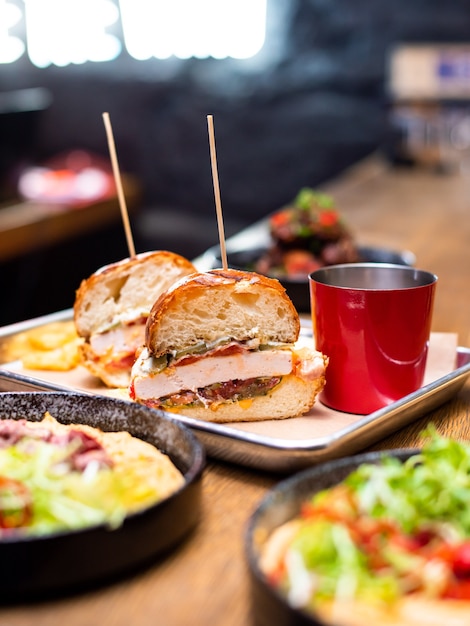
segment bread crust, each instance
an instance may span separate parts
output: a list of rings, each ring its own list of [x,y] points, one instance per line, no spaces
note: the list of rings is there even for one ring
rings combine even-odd
[[[127,388],[130,381],[130,368],[126,369],[117,370],[110,367],[107,362],[101,359],[97,358],[89,343],[85,342],[79,346],[79,356],[82,364],[90,373],[98,378],[109,388]]]
[[[107,387],[127,387],[130,380],[131,365],[125,364],[131,359],[137,348],[143,345],[145,336],[144,327],[146,319],[156,298],[175,281],[183,276],[197,272],[195,266],[187,259],[173,252],[162,250],[157,250],[139,254],[102,267],[81,283],[77,291],[74,306],[74,323],[78,336],[84,339],[79,352],[81,364],[104,382]],[[132,327],[136,336],[131,343],[122,340],[120,347],[110,339],[108,352],[97,354],[92,346],[94,337],[106,337],[107,330]],[[121,359],[125,360],[119,365]]]
[[[149,354],[157,358],[166,354],[177,355],[193,347],[205,349],[224,340],[246,343],[253,339],[258,345],[274,343],[296,344],[300,331],[300,318],[280,281],[256,273],[232,269],[216,269],[202,273],[196,273],[179,280],[158,298],[151,310],[146,326],[146,346]],[[164,408],[168,411],[209,422],[222,423],[292,418],[307,413],[312,407],[325,382],[324,370],[328,360],[322,355],[324,368],[313,376],[304,374],[300,362],[304,359],[299,355],[299,368],[294,365],[292,373],[283,375],[279,384],[264,394],[236,401],[213,402],[205,406],[184,405]],[[138,398],[135,387],[131,395],[137,402],[158,407],[157,398]],[[133,375],[137,377],[137,370],[133,369],[131,380]],[[142,377],[147,378],[145,370]]]
[[[156,291],[149,290],[143,297],[142,307],[149,312],[154,302],[160,294],[162,286],[167,287],[165,277],[171,267],[171,273],[180,276],[196,272],[195,266],[186,258],[170,251],[160,250],[140,253],[131,258],[127,258],[104,266],[82,281],[76,292],[73,310],[76,329],[79,336],[86,338],[99,330],[99,326],[103,323],[103,318],[109,318],[126,307],[126,302],[119,303],[121,285],[141,268],[154,266],[162,274],[161,285],[158,285]],[[102,303],[103,298],[108,298],[107,302]],[[99,309],[101,305],[103,311],[101,315]]]
[[[150,352],[157,357],[172,351],[190,347],[184,332],[175,331],[174,323],[177,318],[185,317],[182,321],[183,326],[191,325],[191,340],[194,344],[200,341],[211,341],[227,334],[240,342],[256,336],[263,343],[274,341],[293,343],[297,340],[300,330],[300,322],[298,314],[280,281],[256,273],[232,269],[215,269],[207,272],[192,274],[179,280],[157,299],[150,312],[146,327],[146,344]],[[263,315],[262,304],[274,310],[269,314],[268,310]],[[240,320],[240,328],[231,327],[231,323]],[[247,326],[249,321],[253,322],[252,329]]]

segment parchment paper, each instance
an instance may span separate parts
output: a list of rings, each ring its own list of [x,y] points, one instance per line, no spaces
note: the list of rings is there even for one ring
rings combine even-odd
[[[226,425],[248,433],[255,433],[275,438],[292,440],[305,439],[327,436],[364,418],[364,416],[356,415],[334,411],[317,401],[312,410],[304,416],[282,420],[269,420],[254,422],[231,423]],[[16,361],[1,366],[0,370],[13,372],[41,382],[45,382],[73,391],[80,391],[125,399],[129,399],[127,390],[112,390],[105,388],[101,381],[89,374],[86,369],[79,367],[67,372],[28,370],[24,369],[20,361]],[[441,378],[455,369],[456,363],[457,335],[452,333],[432,333],[430,341],[426,372],[424,381],[425,385]]]

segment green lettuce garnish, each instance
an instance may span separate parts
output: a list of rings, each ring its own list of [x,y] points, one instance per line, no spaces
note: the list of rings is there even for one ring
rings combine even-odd
[[[427,439],[423,449],[403,462],[394,457],[386,456],[377,464],[362,464],[345,479],[339,488],[326,489],[316,494],[307,505],[301,524],[287,551],[285,558],[286,572],[281,586],[295,605],[314,607],[317,602],[359,598],[365,601],[389,603],[406,591],[406,586],[416,573],[422,572],[426,563],[424,555],[406,547],[406,542],[419,539],[421,533],[432,532],[448,541],[461,542],[470,538],[470,445],[440,436],[432,426],[422,433]],[[364,540],[364,523],[372,519],[374,548],[362,549],[356,538],[358,533],[367,544],[368,537]],[[372,565],[380,545],[380,567]],[[429,583],[424,580],[416,583],[426,585],[429,593]]]
[[[62,447],[40,440],[25,438],[15,445],[0,450],[0,475],[20,482],[30,493],[32,505],[32,516],[30,524],[14,532],[39,535],[103,524],[113,528],[119,526],[129,511],[138,509],[158,499],[158,495],[130,466],[125,472],[118,468],[103,467],[91,462],[83,472],[71,470],[67,460],[70,456],[70,446]]]

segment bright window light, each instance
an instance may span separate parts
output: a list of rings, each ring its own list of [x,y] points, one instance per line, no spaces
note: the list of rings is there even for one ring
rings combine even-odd
[[[0,0],[0,63],[11,63],[19,59],[23,54],[25,50],[25,45],[19,38],[9,34],[9,29],[15,26],[21,21],[22,15],[20,9],[4,0]]]
[[[125,47],[131,57],[137,60],[177,58],[224,58],[247,59],[257,54],[264,45],[266,25],[266,0],[23,0],[21,9],[18,0],[0,0],[0,63],[13,63],[26,53],[35,66],[42,68],[52,65],[61,66],[84,63],[88,61],[103,62],[117,58]],[[24,22],[25,41],[12,34],[12,30]]]
[[[191,57],[204,58],[208,57],[221,58],[231,57],[240,59],[252,57],[262,48],[265,38],[266,0],[156,0],[120,0],[121,14],[125,45],[130,55],[137,60],[145,60],[153,57],[163,59],[173,56],[183,59]]]
[[[62,67],[71,63],[81,64],[87,61],[108,61],[117,57],[121,50],[121,44],[116,37],[106,32],[106,28],[118,20],[119,14],[117,7],[111,0],[25,0],[25,10],[26,32],[28,54],[33,64],[39,67],[45,67],[52,64]]]

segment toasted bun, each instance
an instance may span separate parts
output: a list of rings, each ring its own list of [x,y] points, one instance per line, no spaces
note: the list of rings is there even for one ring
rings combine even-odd
[[[314,404],[316,397],[324,387],[326,377],[322,376],[315,380],[309,381],[292,374],[284,377],[279,385],[266,395],[254,397],[253,399],[220,404],[216,407],[209,408],[190,406],[182,406],[181,408],[171,409],[171,413],[180,413],[185,416],[211,422],[217,423],[258,421],[274,419],[282,419],[300,416],[308,412]]]
[[[150,313],[146,328],[146,344],[152,355],[159,356],[174,351],[181,351],[202,342],[209,343],[222,337],[230,337],[238,341],[259,338],[261,343],[276,342],[293,343],[298,339],[300,324],[298,313],[279,281],[256,273],[230,269],[216,269],[203,273],[196,273],[179,280],[156,301]]]
[[[196,268],[186,258],[168,251],[154,251],[139,254],[130,259],[126,259],[103,267],[82,282],[77,291],[74,306],[74,319],[77,332],[81,337],[87,338],[106,329],[116,321],[131,321],[141,316],[147,316],[152,306],[161,293],[181,277],[196,272]]]
[[[114,369],[108,362],[97,358],[89,343],[85,342],[79,345],[79,355],[82,365],[92,374],[103,381],[106,386],[110,388],[126,388],[130,380],[130,368],[126,369]]]

